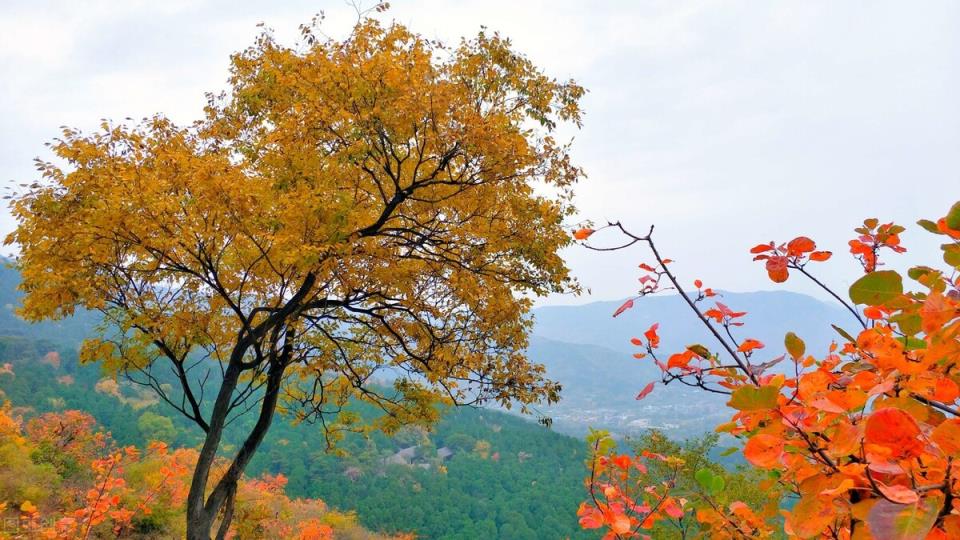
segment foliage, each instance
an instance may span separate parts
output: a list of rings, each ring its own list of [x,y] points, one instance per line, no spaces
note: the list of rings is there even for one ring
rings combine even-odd
[[[347,434],[339,444],[345,455],[326,451],[322,430],[306,428],[287,418],[278,418],[246,472],[250,477],[285,477],[284,491],[290,498],[320,499],[351,516],[365,529],[389,534],[414,533],[419,537],[442,539],[506,538],[534,540],[540,538],[590,538],[589,532],[579,531],[573,512],[582,495],[581,464],[586,455],[580,441],[496,410],[448,409],[430,433],[406,429],[397,436]],[[137,410],[133,405],[138,388],[127,382],[119,386],[124,400],[92,391],[101,378],[98,365],[79,365],[74,347],[58,348],[49,342],[0,337],[0,364],[11,364],[11,375],[0,375],[0,391],[14,404],[16,414],[28,420],[51,412],[54,419],[72,408],[89,411],[120,446],[134,445],[145,452],[151,439],[140,429],[140,419],[149,412],[161,417],[166,410],[161,403]],[[30,463],[30,456],[16,451],[10,463],[31,480],[27,485],[45,486],[43,493],[55,492],[57,475],[49,465]],[[383,463],[398,451],[427,440],[432,447],[453,449],[454,454],[445,460],[418,460],[409,466]],[[168,416],[176,428],[176,437],[165,441],[169,447],[196,447],[201,441],[185,418]],[[248,419],[240,418],[225,431],[224,442],[228,448],[242,443]],[[59,368],[36,362],[52,350],[58,350],[62,360]],[[152,515],[159,521],[182,519],[182,513],[161,518],[167,511],[155,506]],[[9,499],[11,508],[26,498],[41,507],[42,499],[36,494]],[[479,440],[490,445],[486,460],[473,450]],[[75,479],[91,473],[86,466],[64,473]],[[67,387],[56,380],[69,372],[76,381]],[[495,452],[500,454],[499,462],[490,458]]]
[[[948,270],[918,265],[906,273],[916,290],[907,290],[900,272],[883,268],[882,252],[904,253],[899,236],[906,228],[870,218],[854,230],[858,236],[849,242],[850,252],[863,265],[864,275],[850,285],[850,303],[816,278],[807,266],[831,259],[830,251],[817,251],[815,242],[803,236],[784,244],[759,244],[750,251],[765,264],[771,281],[784,282],[794,271],[810,279],[842,304],[861,328],[853,333],[834,325],[841,339],[820,358],[808,352],[802,338],[790,332],[784,337],[784,355],[763,358],[766,344],[734,335],[747,316],[719,302],[707,309],[703,305],[715,293],[697,280],[692,294],[686,292],[652,241],[652,232],[638,237],[615,222],[607,227],[620,230],[628,239],[624,247],[645,242],[657,260],[654,265],[643,264],[641,297],[668,288],[675,289],[717,340],[719,353],[697,343],[664,359],[658,354],[659,330],[655,325],[633,343],[661,369],[663,384],[675,382],[730,396],[728,405],[736,411],[730,421],[716,428],[744,440],[743,455],[754,468],[768,472],[788,495],[787,508],[781,508],[784,533],[796,538],[895,538],[899,540],[954,538],[960,536],[960,508],[956,459],[960,456],[960,411],[957,407],[960,355],[960,206],[958,202],[939,221],[920,220],[922,228],[945,237],[941,256]],[[643,470],[645,456],[614,455],[602,437],[593,442],[595,450],[591,488],[610,495],[580,508],[584,526],[606,528],[610,537],[632,537],[655,522],[673,518],[663,508],[679,499],[663,483],[635,486],[626,471]],[[776,509],[735,501],[721,506],[705,496],[693,512],[708,537],[758,537],[772,534]],[[697,472],[697,480],[708,495],[724,493],[724,486],[712,472]],[[632,307],[633,298],[615,316]],[[640,489],[643,499],[630,497]],[[788,368],[776,368],[787,358]],[[596,231],[578,235],[585,240]]]
[[[39,415],[24,424],[7,403],[0,411],[0,453],[9,458],[0,461],[0,513],[6,525],[0,533],[0,538],[161,538],[182,537],[184,533],[183,513],[189,484],[189,474],[198,452],[188,449],[171,450],[164,443],[154,442],[142,451],[132,446],[118,447],[108,434],[99,430],[88,414],[73,410]],[[335,512],[317,499],[289,499],[284,492],[285,477],[266,476],[258,479],[246,479],[240,485],[234,522],[227,538],[282,538],[319,540],[330,538],[375,538],[357,526],[352,515]],[[218,475],[226,469],[224,462],[217,466]]]
[[[507,406],[557,400],[559,387],[524,356],[532,296],[578,289],[557,252],[572,241],[562,233],[562,220],[572,212],[571,189],[582,173],[552,133],[560,123],[580,124],[581,86],[551,79],[501,37],[483,32],[453,48],[424,38],[397,24],[386,25],[364,18],[344,41],[319,39],[308,25],[298,47],[281,46],[268,32],[232,59],[229,93],[210,98],[204,119],[184,128],[159,115],[134,125],[103,123],[101,131],[88,135],[69,128],[50,146],[58,162],[37,161],[42,178],[12,200],[18,227],[6,240],[19,246],[24,296],[21,314],[31,320],[58,319],[82,309],[101,311],[105,319],[100,338],[85,341],[82,358],[101,363],[111,374],[133,376],[205,433],[188,502],[189,538],[207,538],[219,515],[229,516],[240,478],[280,408],[325,427],[332,441],[343,431],[435,422],[435,403],[499,403]],[[251,409],[259,416],[218,482],[210,477],[227,422]],[[384,410],[378,419],[362,424],[342,407],[350,400],[363,401]],[[172,386],[163,385],[157,374],[170,368],[177,375]],[[374,386],[377,375],[393,374],[392,388]]]
[[[671,441],[656,431],[651,431],[633,444],[633,454],[618,453],[616,441],[605,432],[596,430],[588,438],[592,451],[587,462],[590,472],[586,485],[591,500],[581,504],[578,511],[581,527],[588,529],[606,528],[610,538],[639,536],[643,538],[688,538],[699,534],[708,537],[726,537],[734,526],[736,533],[750,538],[770,536],[770,528],[742,501],[747,501],[758,507],[776,507],[780,491],[770,482],[749,471],[731,472],[706,457],[716,443],[716,436],[689,441],[682,446]],[[735,524],[726,520],[723,509],[729,505],[738,510],[739,521]]]

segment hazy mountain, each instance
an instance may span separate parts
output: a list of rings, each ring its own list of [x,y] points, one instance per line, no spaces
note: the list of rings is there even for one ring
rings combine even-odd
[[[614,319],[612,315],[622,302],[598,302],[575,306],[550,306],[536,309],[534,335],[568,343],[595,345],[632,353],[636,349],[629,343],[630,337],[639,336],[653,323],[660,323],[661,348],[665,351],[679,348],[692,343],[701,343],[708,347],[715,347],[712,338],[679,295],[648,296],[635,301],[635,306]],[[776,356],[782,348],[783,338],[786,332],[793,331],[807,342],[808,348],[825,347],[838,336],[829,323],[852,329],[855,320],[843,308],[802,294],[778,291],[762,291],[746,293],[723,293],[702,303],[706,308],[713,307],[714,301],[722,302],[735,311],[746,311],[747,315],[742,319],[746,324],[734,333],[739,338],[753,337],[767,344],[767,351]]]
[[[43,339],[59,344],[75,346],[92,333],[99,319],[97,314],[90,312],[80,311],[73,316],[59,321],[46,321],[33,324],[20,319],[14,312],[15,308],[20,305],[20,299],[22,295],[16,288],[20,282],[20,276],[17,270],[11,267],[8,259],[0,258],[0,336],[18,336],[39,339]]]
[[[650,358],[636,360],[630,355],[641,350],[629,343],[630,337],[641,336],[652,323],[659,322],[663,358],[693,343],[700,343],[716,351],[717,343],[678,295],[643,298],[635,302],[635,307],[613,319],[612,314],[623,302],[599,302],[576,306],[546,307],[535,310],[536,323],[529,353],[532,360],[545,364],[549,376],[563,385],[561,404],[540,408],[543,413],[553,418],[557,429],[578,434],[590,427],[604,428],[625,434],[651,427],[658,427],[677,437],[700,433],[729,418],[730,411],[724,407],[726,397],[675,384],[665,388],[659,385],[644,401],[637,402],[634,397],[647,382],[660,380],[660,373]],[[788,292],[766,291],[750,293],[725,293],[715,298],[737,311],[746,311],[745,326],[735,330],[734,335],[740,339],[750,337],[760,340],[767,346],[756,353],[755,361],[766,361],[784,353],[783,336],[792,330],[806,341],[808,350],[814,354],[825,352],[831,341],[839,338],[830,323],[853,329],[852,316],[843,309],[808,296]],[[785,362],[777,367],[784,370],[789,365]]]

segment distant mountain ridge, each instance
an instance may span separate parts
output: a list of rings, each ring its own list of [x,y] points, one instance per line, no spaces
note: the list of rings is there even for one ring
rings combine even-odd
[[[708,347],[713,346],[712,338],[678,294],[646,297],[636,300],[633,307],[615,318],[611,316],[624,301],[602,301],[572,306],[546,306],[534,310],[535,322],[534,335],[563,342],[600,346],[632,353],[636,351],[629,341],[631,337],[638,336],[652,324],[659,323],[663,350],[678,348],[698,341]],[[711,308],[718,300],[736,311],[746,311],[747,315],[742,320],[747,324],[736,331],[741,338],[753,337],[771,346],[775,343],[782,344],[784,333],[794,331],[811,346],[825,347],[838,336],[830,325],[850,326],[852,316],[842,308],[806,295],[784,291],[758,291],[745,293],[723,292],[702,302],[704,309]]]
[[[558,429],[576,434],[583,434],[588,427],[605,428],[621,434],[630,434],[654,426],[677,438],[699,434],[728,419],[731,411],[725,407],[726,398],[675,383],[667,388],[658,385],[652,394],[639,403],[634,398],[647,382],[660,380],[660,372],[651,359],[634,359],[631,353],[644,351],[630,343],[630,337],[639,336],[654,323],[659,323],[660,349],[663,359],[691,344],[699,343],[715,351],[720,347],[678,294],[640,298],[632,308],[615,318],[611,317],[623,301],[605,301],[573,306],[540,307],[534,311],[535,324],[528,354],[531,359],[546,366],[548,376],[562,384],[561,403],[541,408],[541,412],[552,417]],[[839,336],[830,324],[852,329],[851,315],[841,308],[802,294],[779,291],[762,291],[746,293],[724,293],[703,303],[705,310],[718,301],[737,311],[746,311],[745,326],[733,330],[738,339],[750,337],[761,341],[766,347],[755,354],[756,362],[767,361],[784,353],[783,338],[789,330],[804,339],[811,354],[822,354]],[[786,369],[789,365],[785,362],[775,369]]]

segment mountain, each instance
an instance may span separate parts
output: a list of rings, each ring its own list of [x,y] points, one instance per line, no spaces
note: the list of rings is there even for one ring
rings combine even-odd
[[[534,335],[567,343],[594,345],[631,353],[637,350],[629,343],[630,337],[639,336],[653,323],[660,323],[661,349],[665,351],[679,349],[686,345],[699,342],[708,347],[714,347],[712,338],[679,295],[648,296],[635,301],[635,306],[615,318],[611,316],[623,301],[599,302],[573,306],[550,306],[536,309]],[[826,303],[806,295],[780,291],[761,291],[744,293],[721,292],[718,296],[701,303],[707,308],[713,307],[714,300],[725,304],[735,311],[746,311],[747,315],[742,319],[747,325],[735,331],[741,338],[752,337],[766,343],[769,351],[782,350],[782,341],[786,332],[793,331],[807,342],[809,350],[816,352],[827,347],[838,336],[829,324],[851,327],[852,317],[842,307]]]
[[[0,258],[0,336],[18,336],[52,341],[62,344],[78,344],[84,339],[91,334],[100,319],[94,312],[79,311],[71,317],[56,321],[46,321],[30,324],[16,316],[14,309],[19,306],[22,295],[17,289],[20,279],[19,272],[12,267],[9,259]]]
[[[630,337],[641,336],[650,325],[659,322],[660,351],[664,358],[690,344],[699,343],[716,350],[719,346],[679,295],[650,296],[636,301],[635,306],[614,319],[612,315],[623,302],[597,302],[583,305],[544,307],[535,310],[535,325],[528,353],[531,359],[546,366],[548,376],[563,385],[560,404],[540,408],[541,413],[553,418],[556,429],[581,436],[589,427],[608,429],[621,434],[634,434],[651,427],[656,427],[677,438],[697,435],[728,419],[731,411],[725,407],[725,396],[705,392],[676,383],[667,388],[659,386],[641,402],[634,400],[638,392],[647,382],[660,380],[660,372],[651,358],[635,359],[631,354],[643,351],[630,343]],[[776,291],[722,294],[715,299],[738,311],[746,311],[745,326],[734,330],[734,335],[740,339],[751,337],[759,340],[767,346],[755,354],[755,361],[767,361],[784,353],[783,338],[788,331],[793,331],[806,341],[808,352],[822,354],[838,336],[831,323],[851,328],[851,317],[844,309],[801,294]],[[785,361],[774,369],[788,369]],[[713,301],[704,302],[705,309],[713,306]]]

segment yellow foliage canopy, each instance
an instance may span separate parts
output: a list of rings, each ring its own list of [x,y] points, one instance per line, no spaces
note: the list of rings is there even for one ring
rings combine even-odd
[[[293,346],[284,371],[311,383],[288,392],[297,400],[319,405],[314,380],[322,382],[329,402],[342,403],[345,393],[367,398],[395,413],[424,414],[423,403],[439,396],[459,401],[555,398],[557,388],[523,357],[530,296],[576,288],[557,252],[570,242],[560,223],[572,210],[569,191],[581,173],[550,134],[559,121],[579,124],[581,87],[547,78],[499,36],[482,34],[449,50],[402,28],[365,21],[344,42],[310,40],[307,50],[282,47],[267,35],[233,58],[230,93],[210,98],[206,118],[185,129],[158,115],[135,126],[103,124],[101,132],[86,135],[67,128],[51,149],[67,166],[40,161],[43,180],[13,203],[19,227],[6,241],[20,245],[24,296],[23,315],[32,320],[65,316],[78,307],[101,310],[122,330],[86,344],[84,358],[145,377],[156,360],[171,361],[178,372],[186,371],[186,357],[197,354],[221,363],[240,362],[254,379],[280,358],[285,342]],[[403,398],[357,390],[384,367],[406,373],[396,386]]]

